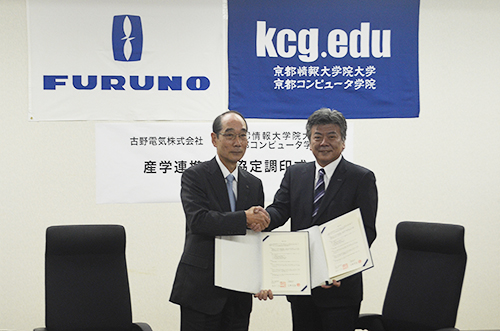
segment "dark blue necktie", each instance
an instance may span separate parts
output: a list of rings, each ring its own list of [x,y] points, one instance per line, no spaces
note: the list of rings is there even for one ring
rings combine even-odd
[[[235,195],[233,189],[233,184],[234,176],[231,174],[230,174],[226,177],[227,181],[227,187],[230,204],[231,210],[233,212],[235,211],[235,207],[236,203]]]
[[[314,195],[313,208],[313,212],[312,217],[316,216],[317,212],[318,214],[319,206],[320,204],[322,199],[325,194],[325,189],[324,176],[325,172],[323,168],[319,170],[319,177],[317,182],[315,186]]]

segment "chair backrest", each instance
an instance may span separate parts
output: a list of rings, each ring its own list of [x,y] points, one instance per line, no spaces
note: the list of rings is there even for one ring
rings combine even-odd
[[[432,330],[455,326],[465,270],[467,257],[464,242],[464,228],[458,225],[417,222],[400,222],[396,230],[396,238],[398,249],[393,269],[386,294],[382,314],[385,320],[394,327],[387,327],[394,330],[402,328],[408,330],[412,329],[404,324],[414,325],[419,330],[427,329]]]
[[[129,286],[125,255],[125,229],[119,225],[72,225],[48,227],[46,233],[45,275],[46,307],[46,327],[48,331],[81,331],[85,330],[120,331],[127,331],[132,329],[132,317]]]

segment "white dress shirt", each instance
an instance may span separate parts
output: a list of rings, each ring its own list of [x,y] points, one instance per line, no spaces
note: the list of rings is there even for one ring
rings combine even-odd
[[[325,188],[325,192],[327,188],[331,178],[342,158],[342,155],[326,166],[322,168],[315,160],[315,181],[314,183],[316,184],[319,178],[319,169],[323,168],[325,171],[324,180]]]
[[[224,164],[223,164],[218,155],[216,155],[216,159],[222,172],[224,178],[227,186],[227,177],[230,173],[234,176],[233,185],[233,190],[235,197],[235,198],[237,202],[238,195],[237,191],[238,173],[238,165],[232,173],[229,172],[229,171]]]

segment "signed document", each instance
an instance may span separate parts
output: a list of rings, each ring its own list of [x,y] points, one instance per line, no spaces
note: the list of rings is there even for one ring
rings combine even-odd
[[[321,225],[316,226],[303,230],[309,233],[310,240],[311,270],[312,277],[311,284],[313,288],[334,280],[340,280],[373,267],[373,263],[366,236],[360,210],[356,209],[330,221]]]
[[[359,208],[328,222],[296,232],[275,232],[259,233],[249,230],[245,236],[222,236],[216,238],[215,247],[215,285],[221,287],[243,292],[256,293],[264,289],[271,289],[275,295],[309,295],[312,288],[327,284],[334,280],[340,280],[373,267],[373,264]]]
[[[262,243],[263,269],[263,276],[262,289],[271,289],[276,295],[285,294],[293,294],[297,295],[306,294],[310,294],[311,289],[310,282],[310,269],[308,243],[309,239],[307,234],[298,232],[271,232],[264,235]]]
[[[246,236],[224,236],[216,238],[215,255],[215,285],[233,290],[252,293],[257,293],[263,289],[271,289],[275,295],[307,295],[311,294],[310,277],[309,246],[309,237],[307,232],[277,232],[259,233],[248,230]]]

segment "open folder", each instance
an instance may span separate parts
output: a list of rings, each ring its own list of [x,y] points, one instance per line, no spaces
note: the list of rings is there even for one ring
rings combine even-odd
[[[245,236],[222,236],[216,238],[215,247],[215,285],[221,287],[243,292],[256,293],[263,289],[271,289],[274,295],[309,295],[312,288],[329,283],[333,280],[339,280],[373,267],[373,263],[359,209],[357,209],[321,225],[316,225],[304,230],[296,232],[256,232],[249,230]]]

